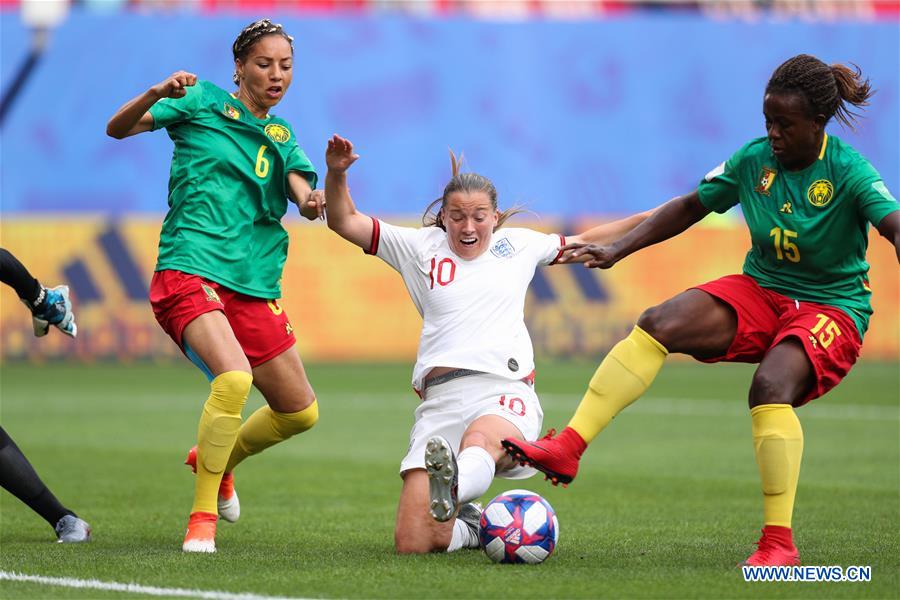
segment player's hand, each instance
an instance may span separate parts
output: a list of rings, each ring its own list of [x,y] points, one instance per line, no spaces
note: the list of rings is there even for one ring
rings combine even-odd
[[[324,190],[320,189],[310,191],[312,192],[300,203],[299,208],[301,215],[310,220],[320,219],[324,221],[325,217],[326,200]]]
[[[592,244],[578,243],[569,243],[561,248],[562,254],[556,263],[574,263],[579,262],[583,263],[585,267],[606,269],[611,267],[620,259],[616,255],[612,246],[601,246]]]
[[[178,71],[159,83],[152,87],[151,90],[158,98],[180,98],[185,96],[187,92],[185,88],[195,85],[197,81],[197,75],[184,71]]]
[[[353,152],[353,143],[335,134],[328,142],[326,153],[326,165],[329,171],[337,173],[344,173],[360,156]]]

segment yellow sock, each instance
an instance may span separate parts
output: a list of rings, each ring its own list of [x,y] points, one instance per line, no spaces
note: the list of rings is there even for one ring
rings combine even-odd
[[[574,429],[589,444],[611,421],[614,416],[643,394],[652,382],[661,367],[668,352],[661,344],[639,327],[635,326],[629,336],[617,344],[603,360],[590,381],[589,387],[568,426]]]
[[[229,371],[219,375],[212,380],[210,394],[203,408],[198,429],[198,439],[197,468],[194,503],[191,512],[204,512],[216,514],[218,488],[241,423],[241,411],[246,401],[252,382],[252,374],[242,371]]]
[[[238,464],[249,456],[261,452],[267,448],[311,428],[318,421],[318,402],[314,400],[312,404],[303,410],[292,413],[284,413],[276,412],[266,405],[254,412],[241,427],[226,467],[226,471],[230,471]]]
[[[754,407],[751,411],[753,442],[761,479],[764,498],[764,524],[790,528],[794,501],[798,482],[803,448],[803,435],[801,425],[792,407],[785,404],[769,404]]]

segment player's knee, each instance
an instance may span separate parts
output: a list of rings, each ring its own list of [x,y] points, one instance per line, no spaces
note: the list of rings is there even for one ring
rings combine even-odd
[[[244,371],[228,371],[221,374],[214,378],[210,384],[213,396],[219,398],[237,401],[238,399],[243,404],[249,394],[252,384],[253,378],[251,374]]]
[[[285,439],[308,430],[312,428],[318,421],[319,417],[319,411],[317,402],[314,397],[312,403],[301,410],[290,413],[282,413],[273,411],[275,423],[275,427],[281,436]]]
[[[637,322],[637,326],[639,327],[665,348],[670,348],[674,330],[676,325],[666,309],[665,303],[649,308],[642,313]]]
[[[472,446],[477,446],[485,449],[489,449],[490,442],[489,438],[483,433],[479,431],[471,431],[465,433],[460,444],[460,451]]]
[[[760,405],[769,404],[792,404],[792,400],[791,386],[783,378],[767,372],[761,372],[759,369],[754,375],[750,388],[749,397],[749,407],[753,408]]]

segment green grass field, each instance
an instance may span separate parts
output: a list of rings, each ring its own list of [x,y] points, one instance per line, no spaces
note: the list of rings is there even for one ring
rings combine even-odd
[[[182,555],[180,545],[193,491],[192,474],[180,463],[195,437],[198,412],[208,387],[203,376],[188,366],[2,366],[2,422],[58,497],[93,525],[95,538],[90,545],[56,545],[49,526],[6,492],[1,493],[2,545],[0,571],[273,596],[346,598],[829,597],[897,598],[900,594],[900,384],[897,365],[860,364],[837,390],[799,411],[807,442],[793,524],[804,565],[871,565],[871,583],[745,583],[735,564],[751,552],[761,525],[761,499],[745,396],[753,369],[742,365],[705,366],[677,362],[667,365],[648,395],[621,414],[587,451],[579,477],[569,489],[555,489],[541,479],[493,483],[490,494],[523,486],[545,495],[559,515],[562,533],[556,553],[542,566],[493,565],[479,550],[427,556],[396,556],[392,548],[393,522],[401,481],[397,474],[417,401],[409,386],[410,366],[309,365],[308,370],[320,401],[321,420],[315,429],[244,463],[235,473],[243,512],[238,524],[220,523],[217,555]],[[546,412],[545,427],[565,425],[595,365],[548,364],[539,366],[538,388]],[[5,598],[109,598],[126,594],[2,581],[0,595]],[[263,402],[255,393],[244,414]]]

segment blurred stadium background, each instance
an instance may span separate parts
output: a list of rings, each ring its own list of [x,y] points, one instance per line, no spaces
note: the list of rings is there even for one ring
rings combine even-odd
[[[521,203],[532,211],[517,221],[551,231],[577,232],[597,220],[643,210],[686,190],[748,139],[762,135],[761,93],[772,70],[787,57],[806,51],[828,62],[857,62],[879,89],[856,133],[830,128],[869,157],[895,195],[900,189],[900,54],[897,1],[630,2],[626,1],[279,0],[1,0],[0,137],[2,144],[2,242],[48,286],[66,281],[73,289],[81,333],[76,345],[56,335],[37,342],[10,288],[2,290],[2,360],[173,360],[179,353],[154,323],[146,298],[166,196],[171,142],[163,132],[118,142],[105,136],[105,121],[123,102],[181,68],[228,88],[232,67],[230,45],[244,23],[269,15],[295,36],[296,70],[293,86],[277,112],[295,126],[301,146],[322,170],[325,140],[335,131],[353,140],[362,156],[350,176],[354,194],[362,211],[399,222],[416,223],[424,206],[440,194],[449,173],[448,148],[465,153],[468,168],[493,178],[503,206]],[[598,357],[623,334],[641,311],[692,284],[739,269],[749,242],[738,213],[708,220],[678,240],[635,256],[608,272],[561,269],[539,270],[530,295],[527,316],[539,357]],[[398,278],[385,266],[360,254],[319,223],[309,224],[293,214],[286,218],[293,242],[285,272],[285,306],[293,319],[305,360],[408,360],[415,356],[419,320]],[[876,313],[864,349],[864,358],[894,361],[898,355],[898,271],[892,249],[874,233],[870,253]]]

